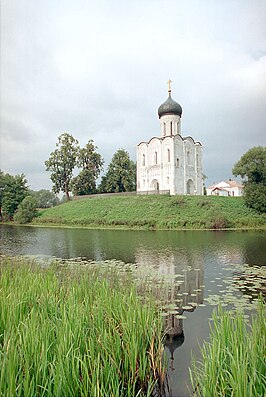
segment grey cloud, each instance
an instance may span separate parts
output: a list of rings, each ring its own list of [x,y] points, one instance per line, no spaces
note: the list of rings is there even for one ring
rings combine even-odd
[[[167,98],[166,80],[170,77],[173,81],[173,96],[183,107],[182,125],[184,135],[190,134],[204,145],[204,171],[211,182],[230,177],[232,166],[250,146],[264,145],[266,96],[265,65],[266,39],[264,19],[266,4],[260,1],[240,1],[219,3],[211,1],[185,1],[171,2],[171,13],[167,2],[139,1],[126,3],[116,0],[110,2],[74,1],[55,1],[38,2],[31,0],[10,0],[2,6],[1,71],[1,166],[5,171],[16,173],[24,172],[33,188],[50,187],[49,174],[45,171],[44,162],[54,148],[59,135],[66,131],[74,135],[82,145],[93,138],[107,165],[115,151],[121,147],[129,151],[134,160],[136,144],[160,133],[156,108]]]

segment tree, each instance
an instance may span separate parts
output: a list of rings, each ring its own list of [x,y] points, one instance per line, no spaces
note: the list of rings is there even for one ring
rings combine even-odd
[[[262,183],[266,184],[266,148],[261,146],[255,147],[247,151],[234,166],[232,171],[235,176],[239,175],[246,181],[256,183]]]
[[[50,154],[49,159],[45,163],[47,171],[51,171],[51,179],[53,183],[53,190],[56,194],[61,191],[66,194],[67,202],[70,198],[70,187],[74,169],[77,163],[78,145],[78,141],[71,135],[67,133],[64,133],[59,136],[56,150]]]
[[[77,177],[73,178],[72,183],[72,189],[75,195],[82,195],[91,194],[96,192],[96,180],[100,174],[103,167],[104,162],[102,156],[98,153],[96,151],[98,148],[94,145],[93,140],[89,140],[85,147],[80,149],[78,155],[77,165],[82,169]]]
[[[255,147],[246,152],[234,166],[232,171],[235,176],[240,175],[244,180],[244,198],[245,202],[248,207],[253,208],[259,212],[266,212],[266,148],[261,146]]]
[[[31,222],[33,218],[37,216],[37,209],[36,211],[37,201],[31,196],[26,196],[20,204],[14,216],[14,220],[19,223],[23,224]]]
[[[60,202],[59,198],[52,192],[51,191],[44,189],[42,189],[38,191],[30,191],[30,195],[36,200],[37,204],[37,208],[47,208],[55,206],[59,204]]]
[[[13,216],[20,203],[21,203],[28,193],[28,188],[26,179],[24,174],[18,175],[13,176],[7,173],[0,171],[0,216],[7,215],[8,219],[11,220],[13,219]]]
[[[109,165],[105,176],[103,176],[99,189],[102,192],[115,192],[136,191],[136,165],[130,158],[128,153],[123,149],[119,149],[114,155]]]

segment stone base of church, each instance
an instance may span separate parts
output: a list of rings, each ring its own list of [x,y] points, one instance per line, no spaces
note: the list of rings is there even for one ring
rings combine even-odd
[[[137,195],[151,195],[155,194],[164,195],[170,195],[170,190],[151,190],[147,191],[137,191]]]

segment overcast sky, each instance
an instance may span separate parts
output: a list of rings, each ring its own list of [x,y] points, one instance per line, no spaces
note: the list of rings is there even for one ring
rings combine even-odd
[[[45,171],[44,162],[55,148],[58,136],[64,132],[71,133],[83,146],[92,138],[104,158],[106,168],[115,151],[120,148],[126,149],[135,161],[137,144],[160,134],[157,112],[159,105],[167,99],[167,79],[172,79],[172,97],[183,107],[182,122],[182,136],[190,135],[203,144],[204,173],[208,176],[206,185],[231,177],[232,166],[249,148],[266,144],[266,0],[175,0],[171,1],[155,0],[1,0],[1,169],[12,174],[24,173],[32,189],[51,188],[49,173]]]

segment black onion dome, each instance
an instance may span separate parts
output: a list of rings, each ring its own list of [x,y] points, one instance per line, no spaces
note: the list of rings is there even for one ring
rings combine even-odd
[[[180,116],[181,118],[182,112],[182,108],[178,103],[173,100],[170,93],[169,92],[169,96],[167,100],[162,104],[160,106],[158,109],[158,115],[160,119],[163,115],[171,114],[174,114]]]

